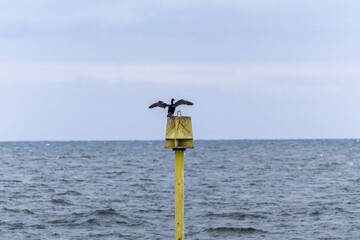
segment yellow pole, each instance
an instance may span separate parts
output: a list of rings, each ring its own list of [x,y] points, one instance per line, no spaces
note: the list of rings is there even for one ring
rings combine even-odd
[[[175,240],[184,240],[184,153],[185,149],[174,149],[175,153]]]

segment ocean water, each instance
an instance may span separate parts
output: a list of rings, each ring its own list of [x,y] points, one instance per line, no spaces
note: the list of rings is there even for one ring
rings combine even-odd
[[[222,239],[360,239],[360,142],[354,139],[346,140],[307,140],[195,141],[195,148],[185,151],[185,239]],[[102,142],[0,142],[0,239],[174,239],[174,152],[163,148],[163,141],[109,141]]]

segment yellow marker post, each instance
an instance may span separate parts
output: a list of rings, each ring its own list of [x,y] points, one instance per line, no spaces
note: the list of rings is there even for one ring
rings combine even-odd
[[[175,153],[175,240],[184,240],[184,151],[188,148],[194,148],[193,139],[191,119],[190,117],[182,117],[180,110],[178,113],[180,112],[180,116],[172,117],[168,117],[167,121],[167,125],[165,143],[165,148],[172,148]]]
[[[175,239],[178,240],[183,240],[184,238],[184,153],[185,149],[183,150],[174,150],[175,152]]]

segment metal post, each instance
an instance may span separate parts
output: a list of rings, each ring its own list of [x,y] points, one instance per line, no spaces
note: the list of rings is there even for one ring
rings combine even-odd
[[[167,122],[165,142],[165,148],[172,148],[175,153],[175,240],[184,240],[184,151],[188,148],[194,148],[193,135],[192,130],[191,117],[181,116],[180,110],[177,117],[168,117]]]
[[[183,149],[174,149],[175,153],[175,240],[184,240],[184,154],[185,148]]]

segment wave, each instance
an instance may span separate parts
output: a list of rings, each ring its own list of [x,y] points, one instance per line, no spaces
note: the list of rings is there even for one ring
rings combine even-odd
[[[100,239],[107,238],[111,237],[110,238],[122,239],[123,238],[129,238],[133,237],[129,235],[125,235],[120,233],[109,233],[99,234],[95,234],[91,233],[93,234],[88,235],[88,237],[93,238]]]
[[[69,206],[70,205],[74,205],[68,201],[67,201],[63,199],[53,199],[52,198],[51,203],[61,205]]]
[[[8,224],[9,230],[25,229],[23,228],[25,228],[25,224],[24,223],[20,223],[21,222],[17,223],[12,223]]]
[[[1,179],[0,182],[4,182],[13,183],[13,182],[17,183],[21,183],[22,181],[21,180],[9,179]]]
[[[49,223],[54,224],[59,224],[61,225],[66,224],[64,225],[68,224],[71,224],[75,221],[71,219],[67,219],[63,218],[61,219],[57,219],[50,221],[49,222]]]
[[[249,227],[244,228],[242,227],[219,227],[215,228],[209,228],[204,231],[206,231],[212,233],[231,233],[244,234],[259,233],[263,233],[267,232],[262,230]]]
[[[117,215],[119,214],[112,208],[108,208],[106,209],[97,210],[91,214],[94,214],[92,215],[102,216]]]
[[[83,223],[82,224],[98,225],[100,225],[99,221],[93,218],[91,218],[87,220]]]
[[[117,211],[110,207],[108,208],[95,210],[95,211],[77,212],[75,212],[71,214],[73,217],[80,218],[98,217],[111,216],[116,216],[118,219],[119,217],[122,219],[129,219],[129,217],[121,214],[117,212]]]
[[[67,190],[69,191],[58,193],[56,194],[60,196],[65,195],[72,195],[77,196],[82,195],[82,194],[76,191],[71,190]]]
[[[31,225],[30,228],[37,229],[44,229],[47,227],[45,225],[39,224],[34,224],[36,225]]]
[[[229,218],[235,220],[243,220],[248,218],[252,218],[259,219],[261,218],[264,219],[267,217],[265,216],[260,214],[246,213],[239,212],[223,213],[216,213],[210,212],[206,214],[205,217],[223,218]]]
[[[5,211],[17,213],[23,213],[31,215],[35,214],[35,213],[28,209],[12,209],[4,207],[3,210]]]

